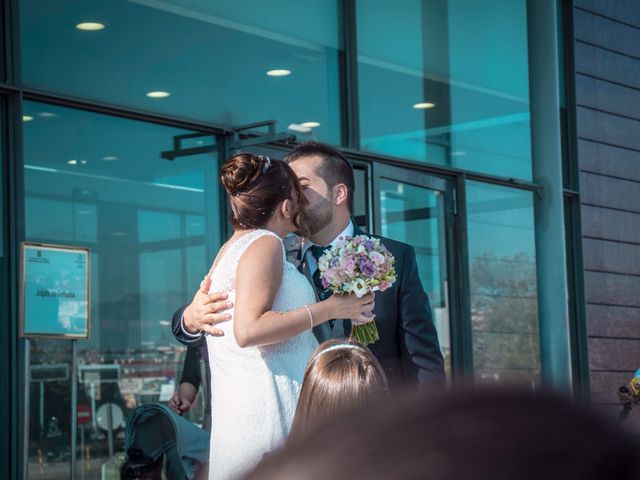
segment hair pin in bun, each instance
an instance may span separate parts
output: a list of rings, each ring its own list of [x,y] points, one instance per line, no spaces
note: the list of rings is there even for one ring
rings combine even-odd
[[[268,169],[269,169],[271,165],[271,161],[270,157],[261,155],[257,155],[258,158],[264,163],[262,169],[262,173],[265,174]]]

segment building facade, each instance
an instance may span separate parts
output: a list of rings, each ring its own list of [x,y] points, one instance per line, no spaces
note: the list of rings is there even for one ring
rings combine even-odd
[[[638,297],[640,291],[638,255],[640,251],[639,211],[637,207],[640,193],[640,85],[638,73],[640,69],[640,6],[631,1],[605,2],[607,1],[575,1],[573,16],[575,94],[577,133],[577,153],[581,201],[586,313],[589,341],[590,375],[593,401],[604,405],[613,412],[617,411],[615,389],[629,380],[640,365],[640,312]],[[640,432],[640,419],[638,414],[630,416],[628,420],[635,432]]]
[[[431,302],[451,389],[461,381],[553,389],[591,398],[616,414],[616,390],[640,365],[638,278],[640,171],[640,83],[640,12],[633,1],[405,0],[391,4],[380,0],[278,1],[125,0],[99,1],[1,0],[0,105],[1,148],[0,329],[1,478],[98,478],[115,466],[123,445],[122,422],[105,431],[101,407],[109,404],[123,419],[139,403],[165,401],[179,378],[185,351],[170,335],[172,311],[189,300],[229,232],[228,204],[216,176],[222,161],[237,150],[283,157],[298,142],[314,139],[338,146],[352,163],[356,177],[354,220],[367,231],[410,243],[416,250],[421,279]],[[82,340],[20,336],[22,241],[90,249],[90,337]],[[189,415],[196,423],[202,414],[201,401]],[[640,421],[632,414],[627,422],[640,433]]]

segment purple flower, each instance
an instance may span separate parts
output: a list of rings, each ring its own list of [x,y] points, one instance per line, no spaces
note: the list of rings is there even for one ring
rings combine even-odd
[[[372,263],[367,259],[361,259],[359,266],[360,267],[360,271],[366,276],[370,278],[374,275],[375,271],[375,269]]]
[[[324,289],[328,288],[330,284],[329,283],[325,277],[324,276],[321,278],[321,282]]]
[[[370,239],[366,241],[365,241],[364,245],[367,251],[371,252],[374,248],[374,242]]]

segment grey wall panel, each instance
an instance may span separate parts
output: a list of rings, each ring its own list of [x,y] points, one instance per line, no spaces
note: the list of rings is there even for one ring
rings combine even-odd
[[[578,107],[577,118],[577,125],[578,137],[594,141],[598,141],[612,145],[628,148],[640,151],[640,120],[630,119],[593,110],[582,107]]]
[[[586,270],[598,271],[610,273],[619,273],[640,275],[640,241],[638,244],[622,243],[612,241],[591,239],[585,238],[583,242],[584,266]],[[637,334],[640,336],[640,329]]]
[[[640,365],[640,340],[634,339],[623,339],[595,338],[591,337],[589,341],[589,348],[592,370],[616,371],[629,372],[635,371]]]
[[[601,305],[587,304],[588,334],[592,336],[631,338],[640,339],[640,309],[638,308],[607,305]]]
[[[588,10],[621,22],[635,26],[640,28],[640,8],[638,5],[638,0],[574,0],[574,5],[579,8]]]
[[[599,16],[580,9],[576,9],[574,15],[574,38],[628,55],[640,58],[640,29],[638,28]]]
[[[578,105],[587,107],[609,113],[639,119],[640,117],[640,89],[637,89],[620,85],[578,74],[576,77],[576,100]]]
[[[623,274],[602,273],[589,271],[585,271],[585,290],[587,302],[592,303],[608,305],[615,305],[635,307],[640,307],[640,276],[634,276]],[[640,367],[640,362],[637,368]]]
[[[632,211],[640,214],[640,182],[620,179],[584,172],[580,172],[580,178],[581,198],[582,202],[586,204]],[[635,232],[636,239],[630,238],[624,239],[628,241],[640,243],[640,232]]]
[[[633,376],[634,371],[630,370],[629,371],[619,372],[597,371],[591,372],[592,401],[603,403],[609,403],[614,404],[618,402],[618,397],[617,392],[620,386],[627,384]]]
[[[640,67],[640,60],[624,55],[616,53],[577,41],[575,43],[575,64],[576,72],[592,76],[628,86],[640,89],[640,76],[637,72]]]
[[[597,207],[592,207],[584,204],[581,208],[582,220],[583,236],[588,237],[621,241],[622,242],[636,242],[640,233],[640,214],[631,212],[626,212]]]
[[[578,153],[581,170],[593,173],[599,173],[632,180],[640,181],[640,152],[623,148],[611,146],[583,139],[578,141]]]

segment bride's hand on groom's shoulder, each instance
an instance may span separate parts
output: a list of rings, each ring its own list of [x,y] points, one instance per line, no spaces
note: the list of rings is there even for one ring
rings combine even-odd
[[[375,306],[375,297],[372,292],[359,298],[354,294],[343,295],[339,294],[334,294],[325,301],[330,311],[330,318],[351,319],[356,323],[366,323],[371,321],[375,317],[371,314]]]
[[[223,336],[224,332],[216,325],[230,320],[232,315],[224,312],[230,309],[233,305],[228,299],[226,292],[208,293],[210,286],[210,280],[208,276],[203,280],[199,289],[194,296],[192,301],[184,311],[183,316],[184,327],[188,332],[193,333],[204,332],[216,336]]]

